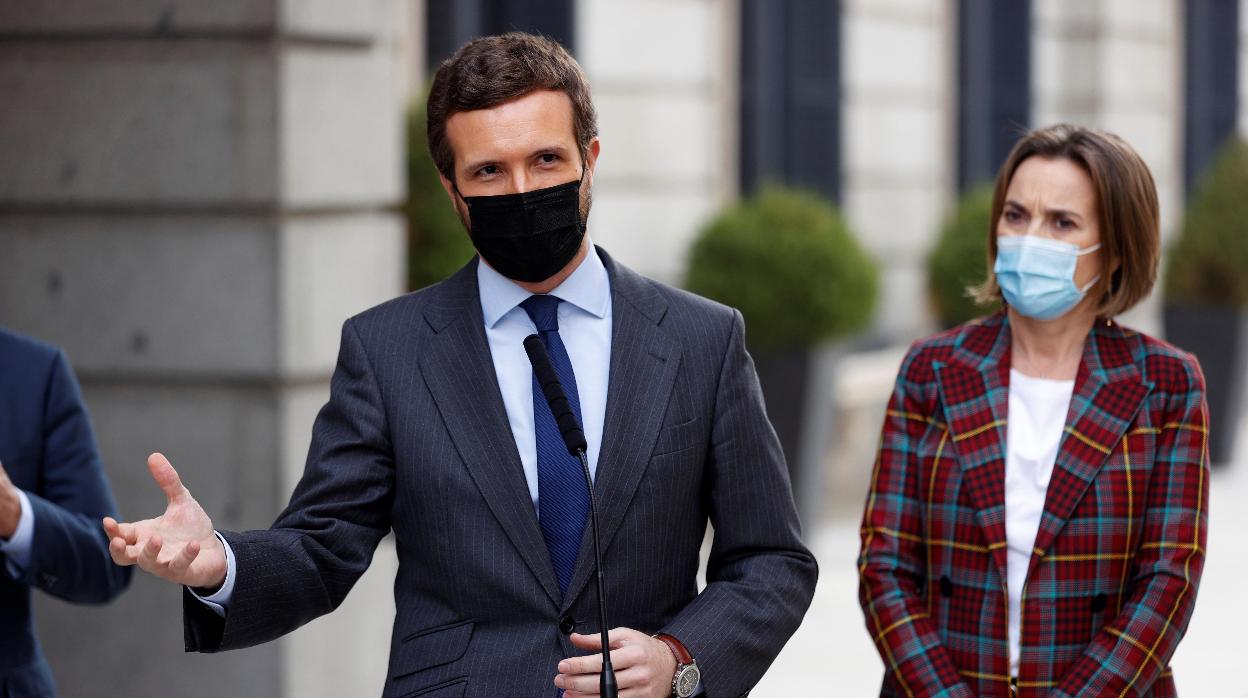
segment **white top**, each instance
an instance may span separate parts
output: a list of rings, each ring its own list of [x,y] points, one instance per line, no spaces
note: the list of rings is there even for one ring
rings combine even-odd
[[[1010,375],[1006,455],[1005,500],[1007,551],[1008,633],[1011,675],[1018,676],[1022,596],[1048,488],[1074,388],[1074,381],[1059,381],[1030,377],[1012,369]]]

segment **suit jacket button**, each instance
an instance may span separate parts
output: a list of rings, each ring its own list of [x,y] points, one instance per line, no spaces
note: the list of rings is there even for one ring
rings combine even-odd
[[[574,632],[577,622],[571,615],[564,614],[559,620],[559,627],[561,634],[568,635]]]
[[[1107,596],[1103,593],[1096,594],[1091,603],[1091,613],[1096,614],[1101,612],[1107,607]]]
[[[953,591],[953,586],[949,577],[946,575],[940,578],[939,582],[940,592],[943,597],[948,598],[952,597]]]
[[[57,578],[55,575],[44,572],[39,575],[40,586],[45,588],[53,586],[57,582]]]

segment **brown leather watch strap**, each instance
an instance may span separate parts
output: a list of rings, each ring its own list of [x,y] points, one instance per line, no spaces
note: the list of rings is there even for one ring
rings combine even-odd
[[[663,633],[653,635],[653,637],[665,643],[673,653],[679,666],[686,666],[694,663],[694,659],[684,645],[678,639],[671,635]]]

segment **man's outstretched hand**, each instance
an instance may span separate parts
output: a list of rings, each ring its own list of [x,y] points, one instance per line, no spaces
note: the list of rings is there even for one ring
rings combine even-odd
[[[103,519],[104,529],[110,539],[109,551],[116,564],[126,566],[137,564],[144,571],[171,582],[214,591],[220,588],[225,579],[227,565],[224,547],[214,533],[212,521],[184,486],[170,462],[160,453],[150,455],[147,462],[149,472],[169,500],[166,509],[159,517],[131,523],[119,523],[109,516]]]

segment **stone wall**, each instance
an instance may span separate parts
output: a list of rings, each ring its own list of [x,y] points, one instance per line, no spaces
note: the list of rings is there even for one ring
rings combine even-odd
[[[82,3],[65,0],[7,2],[0,10],[0,80],[6,99],[0,114],[0,323],[64,346],[81,379],[114,490],[125,517],[154,516],[165,504],[143,465],[149,451],[165,451],[220,528],[266,527],[284,504],[302,468],[314,413],[326,397],[343,319],[402,291],[404,246],[401,224],[392,211],[402,195],[402,150],[395,48],[401,32],[396,2],[191,0]],[[388,541],[344,609],[275,644],[216,656],[183,654],[180,589],[144,576],[111,608],[82,608],[40,598],[38,609],[43,644],[64,695],[353,695],[379,693],[388,653],[394,554]]]

